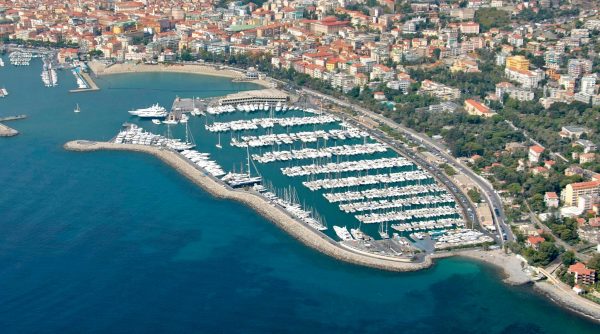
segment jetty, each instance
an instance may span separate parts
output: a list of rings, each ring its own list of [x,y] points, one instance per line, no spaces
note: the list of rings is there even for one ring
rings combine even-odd
[[[18,135],[19,133],[18,131],[7,126],[1,123],[0,124],[0,137],[10,137]]]
[[[3,122],[17,120],[24,119],[28,116],[24,115],[18,115],[14,116],[11,116],[0,118],[0,137],[10,137],[18,135],[19,133],[18,131],[10,127],[9,127],[2,123]]]
[[[68,141],[63,147],[67,150],[81,152],[87,152],[105,150],[131,151],[153,155],[214,196],[218,198],[234,200],[248,206],[269,220],[304,244],[324,254],[345,262],[390,271],[413,271],[429,267],[432,263],[431,256],[419,257],[417,261],[410,262],[407,258],[386,257],[369,253],[341,244],[296,218],[275,204],[270,202],[258,193],[240,189],[233,189],[218,179],[205,172],[182,155],[176,151],[162,147],[136,144],[122,144],[107,142],[99,142],[83,140]]]
[[[88,73],[82,72],[78,73],[85,82],[87,86],[87,88],[81,88],[69,90],[70,93],[76,93],[83,92],[96,91],[100,90],[100,89]]]

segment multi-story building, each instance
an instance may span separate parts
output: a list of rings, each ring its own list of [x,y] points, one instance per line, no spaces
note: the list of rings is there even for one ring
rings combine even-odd
[[[520,70],[525,71],[529,69],[529,64],[530,64],[529,60],[525,57],[521,55],[516,55],[518,56],[514,56],[508,57],[506,59],[506,67],[507,69],[516,70]]]
[[[579,262],[572,265],[568,267],[568,273],[574,275],[575,281],[577,284],[592,285],[596,282],[596,271],[592,269],[587,268],[583,263]]]
[[[451,87],[429,80],[422,80],[420,91],[437,97],[443,100],[454,100],[460,98],[461,94],[459,89]]]
[[[581,85],[580,92],[590,95],[594,95],[596,88],[596,79],[597,79],[595,74],[589,74],[584,76],[583,76],[581,80]]]
[[[485,117],[491,117],[497,114],[493,111],[493,110],[481,103],[472,99],[466,99],[464,105],[464,107],[468,114],[473,115]]]
[[[504,94],[508,94],[510,98],[515,99],[521,101],[532,101],[534,98],[534,94],[532,90],[516,87],[512,84],[508,82],[499,82],[496,86],[495,94],[497,98],[501,100],[504,96]]]
[[[567,66],[567,70],[569,75],[575,78],[579,78],[581,75],[590,73],[592,69],[593,65],[592,60],[586,59],[569,59]]]
[[[529,147],[528,158],[531,163],[538,163],[540,160],[541,155],[542,155],[545,150],[544,148],[538,145],[534,145]]]
[[[559,198],[556,192],[546,192],[544,197],[544,201],[546,205],[546,207],[551,208],[557,208],[559,205]]]
[[[600,193],[600,181],[589,181],[587,182],[581,182],[568,184],[565,188],[561,193],[561,200],[565,206],[576,206],[578,202],[578,198],[585,195],[596,196]]]
[[[525,70],[521,70],[516,68],[512,68],[507,66],[505,70],[505,74],[508,79],[513,80],[521,84],[525,88],[534,88],[538,86],[539,82],[543,79],[544,75],[543,71],[540,71],[541,73],[535,71]],[[508,64],[508,58],[507,61]]]

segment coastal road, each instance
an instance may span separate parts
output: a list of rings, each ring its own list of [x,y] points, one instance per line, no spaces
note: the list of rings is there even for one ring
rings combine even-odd
[[[538,218],[537,214],[531,210],[530,206],[526,202],[526,206],[530,216],[533,221],[544,230],[544,232],[549,234],[554,238],[556,243],[561,246],[565,249],[573,252],[576,257],[586,262],[589,260],[590,256],[579,252],[577,248],[567,243],[555,235],[551,229],[543,222]]]
[[[302,88],[301,91],[306,94],[326,100],[358,112],[395,130],[399,131],[406,136],[425,147],[430,152],[444,158],[449,165],[461,172],[473,181],[481,190],[486,200],[490,205],[495,224],[499,234],[500,243],[503,244],[504,240],[501,234],[505,233],[508,241],[515,240],[510,228],[505,223],[503,206],[500,198],[489,181],[472,171],[472,170],[449,154],[448,150],[439,143],[425,135],[403,126],[383,116],[356,105],[348,101],[335,98],[307,88]]]
[[[476,214],[476,209],[474,206],[464,193],[460,191],[438,166],[427,161],[418,154],[408,148],[405,143],[392,139],[385,133],[379,129],[375,128],[368,128],[362,124],[350,118],[346,115],[338,115],[342,116],[344,121],[351,124],[356,127],[366,131],[373,135],[374,138],[379,141],[386,144],[398,153],[412,160],[412,161],[426,170],[436,179],[441,183],[445,185],[449,192],[457,199],[457,203],[462,209],[466,216],[465,218],[473,223],[472,227],[476,225],[480,225],[479,217]]]

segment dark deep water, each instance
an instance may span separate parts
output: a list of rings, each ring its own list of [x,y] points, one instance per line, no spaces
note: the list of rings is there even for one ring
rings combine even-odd
[[[29,119],[7,123],[22,133],[15,138],[0,138],[0,326],[2,333],[175,332],[232,332],[255,333],[273,332],[422,333],[598,333],[598,325],[562,310],[526,288],[505,286],[494,269],[462,259],[445,259],[429,270],[406,274],[388,273],[341,263],[306,248],[268,222],[238,203],[215,200],[159,161],[146,155],[118,152],[73,153],[62,150],[62,143],[76,138],[109,139],[128,118],[125,110],[158,102],[169,107],[174,96],[204,96],[217,95],[254,86],[230,83],[227,79],[176,74],[115,75],[97,80],[102,90],[94,93],[70,94],[66,91],[76,85],[70,72],[60,72],[58,88],[48,89],[41,84],[39,61],[26,68],[11,67],[6,59],[6,67],[0,68],[0,87],[6,87],[10,95],[0,101],[0,116],[27,113]],[[72,110],[78,102],[83,112],[75,115]]]

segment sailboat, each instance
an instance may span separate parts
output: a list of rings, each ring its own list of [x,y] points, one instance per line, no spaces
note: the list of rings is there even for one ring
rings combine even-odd
[[[219,131],[218,136],[218,144],[217,142],[216,147],[220,149],[222,148],[221,141],[221,134]]]
[[[79,113],[80,112],[80,108],[78,104],[77,104],[75,109],[74,110],[75,113]]]

